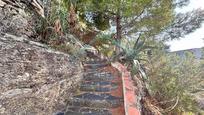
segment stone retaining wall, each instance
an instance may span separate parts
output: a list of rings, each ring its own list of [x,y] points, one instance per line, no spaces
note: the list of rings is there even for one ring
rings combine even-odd
[[[82,77],[81,75],[82,71],[80,62],[75,59],[69,55],[49,49],[47,46],[40,44],[36,42],[33,42],[21,37],[17,37],[9,34],[0,35],[0,114],[6,114],[8,115],[13,114],[20,115],[27,114],[31,115],[33,114],[48,115],[55,112],[60,111],[65,107],[66,101],[72,94],[71,90],[75,88],[80,81]]]

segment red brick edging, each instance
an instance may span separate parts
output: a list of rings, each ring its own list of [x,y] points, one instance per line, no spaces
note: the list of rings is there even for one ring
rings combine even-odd
[[[140,113],[136,106],[136,96],[134,88],[133,81],[131,78],[130,72],[129,72],[125,66],[118,62],[113,62],[115,63],[111,63],[112,67],[116,68],[121,74],[122,76],[123,88],[124,104],[125,111],[125,115],[140,115]]]

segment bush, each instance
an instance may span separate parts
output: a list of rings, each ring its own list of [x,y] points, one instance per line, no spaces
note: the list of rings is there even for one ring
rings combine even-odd
[[[200,84],[203,80],[202,70],[201,66],[202,64],[200,60],[196,60],[193,55],[189,52],[186,52],[186,53],[185,57],[179,57],[175,54],[169,53],[167,54],[163,51],[162,51],[153,52],[158,55],[150,59],[151,63],[148,67],[150,68],[148,72],[147,71],[150,81],[149,80],[150,84],[151,95],[158,101],[157,105],[163,108],[165,114],[172,114],[174,115],[179,114],[183,114],[184,112],[199,113],[199,108],[194,95],[192,92],[194,92],[200,85]]]

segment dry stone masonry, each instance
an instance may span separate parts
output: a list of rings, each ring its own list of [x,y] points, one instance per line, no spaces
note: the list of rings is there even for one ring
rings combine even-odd
[[[24,38],[15,36],[8,34],[1,34],[0,37],[0,114],[7,115],[37,115],[35,114],[46,115],[51,114],[64,109],[67,100],[71,97],[72,91],[78,84],[81,80],[82,76],[81,75],[82,71],[80,62],[75,59],[70,55],[55,51],[48,48],[44,45],[34,42],[28,40]]]

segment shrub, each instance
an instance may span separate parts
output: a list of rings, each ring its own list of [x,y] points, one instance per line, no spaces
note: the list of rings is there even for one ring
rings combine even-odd
[[[196,60],[192,54],[188,52],[187,51],[185,57],[180,57],[175,54],[168,53],[167,55],[164,51],[158,51],[153,53],[157,54],[158,55],[150,59],[151,63],[148,67],[150,68],[148,72],[147,71],[150,81],[150,87],[151,95],[155,98],[157,99],[158,103],[157,105],[163,108],[165,114],[174,114],[172,115],[180,114],[184,114],[184,112],[188,113],[194,113],[198,114],[200,110],[199,109],[197,102],[196,104],[196,99],[193,93],[197,88],[199,88],[200,84],[203,80],[202,70],[201,66],[202,64],[200,60]]]

